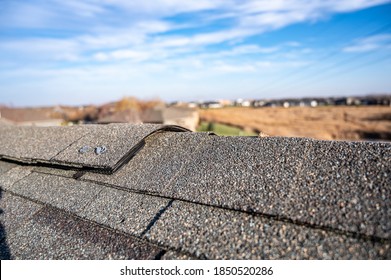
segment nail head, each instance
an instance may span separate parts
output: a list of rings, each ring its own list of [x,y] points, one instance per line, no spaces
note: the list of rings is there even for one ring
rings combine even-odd
[[[104,146],[100,146],[95,148],[95,153],[98,155],[105,153],[107,150],[108,149]]]

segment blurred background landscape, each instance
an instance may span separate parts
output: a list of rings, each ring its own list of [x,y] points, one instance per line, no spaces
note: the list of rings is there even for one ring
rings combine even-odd
[[[31,125],[40,126],[59,125],[125,123],[159,123],[180,125],[194,131],[212,131],[220,135],[309,137],[317,139],[335,140],[391,141],[391,0],[307,0],[275,1],[201,0],[195,1],[161,0],[152,1],[96,0],[76,1],[42,0],[20,1],[3,0],[0,6],[0,125]]]
[[[168,104],[160,100],[141,101],[134,97],[129,97],[99,106],[92,105],[75,107],[67,106],[60,106],[36,108],[18,108],[0,107],[0,122],[4,125],[25,125],[46,126],[57,125],[127,123],[135,124],[150,123],[179,125],[194,131],[212,131],[219,135],[234,136],[272,136],[305,137],[327,140],[356,140],[379,141],[391,141],[391,96],[370,96],[366,97],[359,97],[319,99],[259,100],[239,100],[233,101],[225,100],[200,103],[176,102]]]

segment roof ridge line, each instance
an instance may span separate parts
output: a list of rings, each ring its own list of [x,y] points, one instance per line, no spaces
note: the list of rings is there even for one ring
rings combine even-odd
[[[77,127],[76,131],[71,130],[66,127],[22,127],[8,128],[5,134],[3,141],[10,143],[6,148],[0,146],[0,159],[11,162],[25,165],[47,167],[59,169],[96,172],[97,173],[112,174],[128,162],[136,153],[142,149],[145,144],[145,139],[157,133],[166,132],[193,132],[185,128],[174,125],[163,125],[149,124],[139,125],[119,124],[121,125],[83,126]],[[73,132],[76,134],[80,130],[86,129],[87,131],[81,137],[76,135],[72,140],[64,143],[56,143],[60,147],[56,150],[50,150],[45,153],[47,146],[56,142],[61,142],[62,138]],[[110,147],[109,151],[105,149],[101,154],[96,152],[97,147],[94,149],[92,143],[97,141],[101,135],[106,136],[106,145]],[[21,138],[26,134],[31,134],[30,141],[33,137],[33,143],[29,142],[31,147],[22,147],[27,144]],[[107,137],[112,131],[117,141],[108,141],[113,138]],[[89,153],[82,151],[82,147],[86,147]]]

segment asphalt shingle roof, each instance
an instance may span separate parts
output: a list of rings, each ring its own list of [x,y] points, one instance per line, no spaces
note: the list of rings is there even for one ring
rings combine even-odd
[[[35,128],[0,127],[0,207],[2,211],[0,218],[1,258],[32,259],[299,259],[391,259],[391,191],[390,168],[391,143],[317,141],[303,138],[259,137],[222,137],[205,133],[192,133],[178,127],[157,125],[118,125]],[[106,146],[105,153],[96,154],[94,148]],[[85,146],[90,147],[85,154],[79,151]]]

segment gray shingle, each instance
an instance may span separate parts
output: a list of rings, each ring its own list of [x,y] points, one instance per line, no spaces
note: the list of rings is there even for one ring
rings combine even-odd
[[[143,149],[126,165],[121,170],[111,175],[88,173],[81,178],[160,195],[216,205],[234,207],[247,210],[262,210],[268,208],[278,214],[278,204],[285,201],[281,199],[289,185],[293,184],[309,141],[300,139],[287,139],[273,138],[262,140],[258,138],[236,137],[237,138],[209,136],[205,134],[187,133],[165,133],[150,137]],[[282,189],[276,192],[277,187]],[[263,200],[259,200],[262,195]]]
[[[52,127],[10,127],[0,127],[0,154],[8,158],[30,162],[37,160],[48,161],[53,157],[66,148],[72,143],[81,137],[85,134],[89,133],[93,126]]]
[[[76,213],[81,210],[93,200],[95,199],[98,194],[102,189],[102,186],[91,183],[87,183],[72,179],[39,173],[33,173],[28,176],[23,178],[11,187],[11,191],[26,197],[69,211]]]
[[[311,141],[303,139],[285,138],[268,138],[264,139],[244,138],[214,138],[203,143],[206,149],[199,149],[191,164],[177,176],[178,180],[174,182],[175,197],[196,202],[267,214],[302,222],[372,235],[382,238],[389,238],[391,233],[391,210],[390,149],[382,143]]]
[[[9,245],[12,258],[21,259],[152,259],[161,252],[161,249],[149,244],[98,226],[94,224],[71,216],[49,208],[44,208],[13,235]]]
[[[185,164],[192,160],[192,154],[201,144],[206,138],[211,137],[204,133],[172,133],[166,132],[153,135],[147,138],[145,146],[132,159],[129,163],[113,174],[109,175],[91,173],[87,173],[81,178],[83,179],[106,183],[144,192],[166,196],[172,196],[173,194],[170,183]]]
[[[303,164],[302,171],[295,187],[291,189],[289,196],[292,201],[289,205],[291,213],[295,213],[294,218],[301,221],[321,225],[330,226],[343,230],[361,233],[370,236],[376,236],[382,238],[391,238],[391,149],[386,145],[382,143],[340,142],[324,141],[314,141]]]
[[[16,164],[3,161],[0,160],[0,175],[4,173],[17,166]]]
[[[277,215],[286,212],[287,196],[290,188],[294,184],[304,158],[307,147],[311,141],[306,139],[294,138],[271,138],[243,137],[209,137],[192,157],[190,163],[185,166],[172,183],[174,192],[174,197],[195,202],[254,212],[265,213],[272,215]]]
[[[116,229],[135,235],[140,236],[145,230],[162,208],[163,209],[169,202],[169,200],[161,198],[138,194],[126,192],[110,188],[105,188],[93,202],[81,212],[78,214],[88,219],[110,227]]]
[[[3,189],[8,190],[6,189],[11,189],[12,185],[23,178],[27,176],[32,172],[32,168],[27,166],[17,166],[0,175],[0,187]]]
[[[0,210],[1,208],[0,217],[0,222],[2,228],[0,232],[0,239],[2,239],[13,232],[17,229],[42,207],[42,206],[22,198],[13,195],[7,192],[0,191]]]
[[[164,246],[187,253],[193,254],[200,258],[215,259],[378,259],[391,258],[390,242],[384,244],[361,240],[327,231],[276,221],[243,213],[177,201],[172,204],[172,207],[166,210],[147,235],[147,238]]]
[[[84,166],[112,170],[117,168],[119,163],[126,157],[135,153],[138,149],[142,147],[143,139],[152,133],[163,130],[180,131],[184,131],[186,130],[175,126],[168,126],[152,124],[137,125],[121,124],[114,124],[110,125],[102,126],[99,129],[81,138],[65,150],[53,158],[54,161],[64,163],[76,164]],[[107,149],[105,153],[98,155],[93,151],[97,147],[104,147]],[[79,153],[80,148],[87,146],[92,148],[90,151],[83,154]]]
[[[177,199],[275,216],[281,219],[287,219],[318,226],[334,228],[382,238],[389,238],[391,231],[390,227],[391,215],[390,189],[391,185],[389,178],[390,164],[390,149],[384,143],[357,143],[318,141],[296,138],[276,138],[220,137],[189,133],[175,134],[167,133],[150,137],[145,146],[126,166],[113,175],[86,174],[83,178]]]

